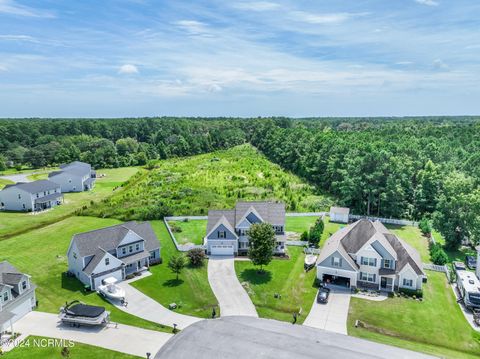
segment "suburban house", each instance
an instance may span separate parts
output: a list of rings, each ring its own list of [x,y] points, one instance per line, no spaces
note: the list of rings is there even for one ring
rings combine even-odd
[[[60,186],[56,183],[49,180],[39,180],[37,181],[29,182],[25,183],[21,182],[7,185],[0,191],[0,209],[14,211],[39,211],[51,208],[61,204],[63,198]]]
[[[160,263],[160,243],[149,222],[138,222],[133,221],[125,223],[74,235],[67,252],[69,273],[75,276],[86,286],[94,290],[97,286],[102,284],[102,280],[108,277],[113,277],[120,281],[131,275],[147,270],[151,264]]]
[[[344,223],[348,223],[349,221],[349,217],[350,209],[345,207],[331,207],[330,210],[330,220],[331,222]]]
[[[285,244],[286,240],[285,231],[285,204],[274,202],[238,202],[233,210],[210,210],[208,214],[207,233],[204,239],[208,255],[236,255],[247,254],[249,246],[249,241],[247,232],[251,225],[257,223],[270,223],[275,231],[276,243],[274,254],[285,254]]]
[[[7,331],[12,331],[13,324],[35,308],[36,302],[35,290],[36,286],[30,281],[30,276],[20,272],[7,261],[0,262],[0,336]]]
[[[319,280],[332,282],[338,284],[344,284],[353,288],[358,287],[386,291],[393,291],[403,288],[414,290],[420,290],[425,276],[421,259],[419,254],[416,250],[392,233],[379,221],[374,222],[367,219],[361,219],[341,229],[332,235],[326,242],[317,260],[317,276]]]
[[[60,165],[60,170],[49,173],[49,180],[50,180],[60,185],[62,192],[78,192],[91,190],[95,186],[96,172],[91,167],[91,165],[83,162],[76,161],[68,164]]]

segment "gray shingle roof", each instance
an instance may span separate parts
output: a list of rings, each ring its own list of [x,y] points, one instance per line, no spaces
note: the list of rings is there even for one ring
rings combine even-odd
[[[4,190],[9,188],[16,187],[21,189],[32,194],[39,192],[57,189],[61,187],[57,184],[49,180],[37,180],[39,181],[35,181],[26,183],[21,182],[14,184],[5,186]]]
[[[227,220],[231,228],[236,228],[237,223],[247,214],[251,207],[261,216],[264,221],[273,225],[285,225],[285,204],[277,202],[262,202],[258,201],[256,202],[237,202],[237,203],[234,209],[226,210],[209,210],[208,214],[207,235],[213,229],[223,216]]]
[[[4,262],[0,262],[0,286],[5,285],[13,286],[16,285],[21,282],[21,280],[27,275],[25,274],[20,272],[13,266],[7,261],[2,261]],[[34,287],[33,283],[30,285]]]
[[[149,222],[140,222],[133,221],[92,231],[76,234],[74,235],[72,240],[77,246],[80,257],[94,255],[97,251],[99,247],[106,251],[114,250],[119,244],[130,230],[132,231],[145,240],[145,251],[151,251],[160,248],[160,243]]]
[[[366,219],[360,219],[333,234],[327,241],[321,251],[317,263],[321,262],[327,258],[337,250],[348,260],[350,265],[353,260],[348,253],[355,254],[373,237],[381,243],[387,250],[393,249],[397,256],[397,261],[396,272],[400,271],[408,263],[418,275],[423,275],[423,265],[419,253],[413,248],[395,235],[389,232],[383,224],[378,221],[373,222]]]
[[[91,275],[93,271],[103,258],[106,252],[106,251],[101,248],[97,248],[96,252],[95,250],[94,256],[83,270],[87,275]]]
[[[73,162],[66,164],[61,164],[59,167],[63,170],[64,170],[75,167],[79,167],[88,168],[88,170],[91,170],[91,165],[87,163],[79,161],[73,161]]]

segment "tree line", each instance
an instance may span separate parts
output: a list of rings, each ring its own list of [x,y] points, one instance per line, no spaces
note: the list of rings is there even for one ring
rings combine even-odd
[[[350,207],[353,213],[384,217],[430,220],[445,237],[449,246],[457,247],[465,237],[477,243],[480,239],[480,119],[473,117],[387,118],[359,118],[351,119],[333,118],[311,119],[267,118],[258,119],[200,118],[164,118],[115,119],[0,119],[0,171],[10,167],[21,168],[25,166],[36,168],[80,160],[90,163],[97,168],[103,168],[146,164],[150,160],[193,155],[231,147],[247,142],[253,144],[272,161],[300,176],[324,193],[328,193],[337,199],[338,204]]]

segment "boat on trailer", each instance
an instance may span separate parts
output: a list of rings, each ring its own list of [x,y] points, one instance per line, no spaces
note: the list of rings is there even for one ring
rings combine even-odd
[[[306,254],[304,262],[304,265],[305,269],[309,269],[313,267],[315,264],[317,259],[317,255],[313,254]]]
[[[82,325],[91,326],[97,326],[99,325],[108,324],[110,320],[110,312],[106,311],[104,307],[88,305],[75,300],[71,302],[60,308],[59,319],[64,323],[79,327]]]
[[[116,285],[117,281],[117,279],[113,277],[110,277],[103,280],[103,285],[98,286],[97,291],[99,294],[105,297],[123,302],[125,301],[125,290],[122,288]]]

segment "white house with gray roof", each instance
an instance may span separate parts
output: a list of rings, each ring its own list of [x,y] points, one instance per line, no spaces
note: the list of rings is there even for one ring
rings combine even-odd
[[[160,243],[149,222],[137,222],[133,221],[100,229],[74,235],[67,252],[69,272],[75,276],[86,286],[94,290],[97,286],[102,284],[102,280],[108,277],[114,277],[120,282],[128,276],[148,269],[150,265],[160,262]]]
[[[0,337],[6,330],[10,331],[14,323],[20,319],[35,308],[36,302],[35,290],[36,286],[30,281],[30,276],[20,272],[7,261],[0,262]]]
[[[61,204],[63,199],[61,188],[57,183],[47,180],[40,180],[26,183],[20,182],[19,183],[6,185],[0,192],[0,209],[11,211],[39,211],[51,208]]]
[[[207,249],[207,253],[211,255],[233,255],[244,254],[248,253],[249,243],[247,232],[251,225],[257,223],[270,223],[275,231],[276,245],[275,254],[284,254],[286,238],[285,233],[285,204],[274,202],[238,202],[233,210],[209,210],[208,215],[207,231],[204,241]]]
[[[352,287],[359,287],[387,291],[393,291],[403,288],[414,290],[420,290],[424,279],[426,276],[423,270],[423,265],[419,253],[412,247],[391,232],[379,221],[374,222],[366,219],[361,219],[339,230],[328,239],[323,247],[317,260],[317,276],[320,280],[346,284]]]
[[[92,168],[90,164],[78,161],[76,161],[68,164],[60,165],[60,170],[49,173],[49,180],[50,180],[60,185],[63,193],[70,192],[79,192],[91,190],[94,187],[96,178],[96,172]]]

